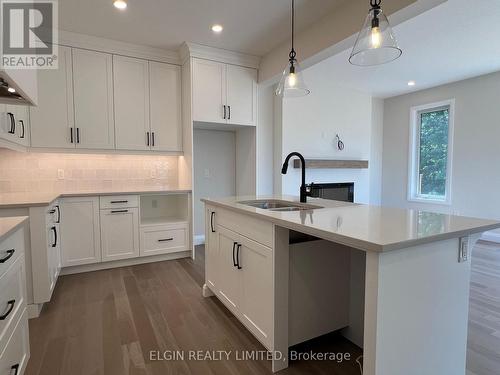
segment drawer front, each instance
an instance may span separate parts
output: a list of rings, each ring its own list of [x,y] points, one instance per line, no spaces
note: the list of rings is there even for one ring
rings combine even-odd
[[[5,347],[0,349],[0,374],[5,375],[17,374],[22,375],[25,371],[30,356],[29,343],[29,333],[27,317],[27,311],[26,308],[15,326],[14,330],[13,330]]]
[[[100,209],[128,208],[139,207],[139,197],[136,195],[121,195],[119,196],[100,196]]]
[[[214,219],[215,225],[219,225],[231,230],[248,238],[272,248],[273,246],[273,224],[269,222],[257,219],[245,214],[241,214],[228,210],[223,209],[216,207],[208,206],[215,211]]]
[[[18,320],[20,316],[25,309],[26,305],[26,286],[25,275],[24,256],[20,256],[12,266],[0,279],[0,347],[4,346],[7,338],[6,334],[10,325]]]
[[[0,243],[0,278],[10,267],[24,252],[24,228],[20,228],[6,239]]]
[[[180,225],[176,225],[168,226],[164,225],[141,227],[141,256],[145,256],[170,253],[189,250],[188,247],[188,229],[187,225],[184,224]]]

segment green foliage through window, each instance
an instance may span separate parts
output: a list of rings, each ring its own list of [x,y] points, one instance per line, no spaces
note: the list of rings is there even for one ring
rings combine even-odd
[[[419,172],[418,187],[417,191],[419,195],[431,198],[444,198],[446,191],[447,163],[448,151],[449,108],[442,108],[438,110],[428,111],[419,113],[420,130],[419,139]]]

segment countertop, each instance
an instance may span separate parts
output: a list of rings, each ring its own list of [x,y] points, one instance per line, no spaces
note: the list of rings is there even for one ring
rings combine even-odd
[[[13,232],[29,218],[25,216],[20,216],[18,217],[10,217],[0,218],[0,242],[2,241]]]
[[[384,207],[312,198],[308,198],[308,204],[324,207],[319,209],[298,211],[272,211],[239,204],[240,201],[259,199],[274,199],[298,202],[297,197],[275,195],[261,197],[249,196],[212,199],[208,198],[202,199],[203,202],[253,216],[263,220],[268,220],[277,225],[324,239],[356,248],[361,250],[381,252],[395,250],[437,241],[465,236],[490,230],[500,228],[500,222],[496,221],[415,210]]]
[[[45,193],[12,193],[0,194],[0,209],[5,208],[19,208],[28,207],[47,206],[59,198],[104,195],[116,195],[131,194],[135,195],[144,194],[153,194],[186,193],[192,192],[190,189],[163,187],[138,187],[140,188],[120,189],[108,189],[94,190],[76,191],[57,193],[59,192]]]

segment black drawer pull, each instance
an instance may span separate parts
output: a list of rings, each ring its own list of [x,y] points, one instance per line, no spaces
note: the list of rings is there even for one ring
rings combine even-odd
[[[173,238],[167,238],[165,239],[158,239],[158,242],[162,242],[171,241],[175,239]]]
[[[15,122],[15,118],[13,113],[8,112],[7,115],[9,116],[11,125],[10,128],[11,129],[7,132],[10,134],[14,134],[16,133],[15,128],[16,127]]]
[[[211,232],[214,233],[216,232],[214,226],[214,221],[215,211],[212,211],[211,213],[210,224],[211,228]]]
[[[126,213],[129,211],[127,210],[112,210],[111,213]]]
[[[238,269],[242,269],[241,265],[240,264],[240,250],[242,245],[240,244],[237,245],[236,254],[236,264]]]
[[[111,204],[117,204],[124,203],[128,203],[128,200],[118,200],[116,201],[110,201]]]
[[[19,367],[21,366],[18,364],[16,364],[11,367],[11,372],[14,371],[14,374],[12,375],[18,375]]]
[[[51,227],[52,232],[53,230],[54,236],[54,244],[53,242],[52,246],[54,249],[57,245],[58,236],[57,235],[57,229],[54,225],[53,227]]]
[[[0,320],[5,320],[10,314],[14,308],[16,300],[9,300],[7,303],[7,304],[9,307],[6,313],[0,316]]]
[[[20,138],[23,139],[25,138],[25,127],[24,122],[23,120],[19,120],[20,123],[22,127],[22,136],[21,134]]]
[[[58,213],[56,223],[60,223],[61,221],[61,215],[60,206],[58,205],[54,207],[56,208]]]
[[[49,211],[49,214],[53,214],[57,211],[54,209],[53,209]]]
[[[233,242],[232,254],[233,262],[233,266],[236,267],[237,267],[236,257],[235,256],[235,251],[236,247],[238,244],[237,242]]]
[[[12,257],[15,252],[15,250],[16,249],[6,250],[7,256],[1,259],[0,258],[0,263],[4,263],[9,259]]]

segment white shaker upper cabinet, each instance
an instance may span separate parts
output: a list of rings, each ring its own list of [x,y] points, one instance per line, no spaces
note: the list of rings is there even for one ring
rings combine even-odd
[[[149,66],[148,61],[139,59],[123,57],[114,55],[113,58],[115,128],[116,148],[124,150],[149,150],[151,141],[150,134],[150,104],[149,81]]]
[[[226,66],[222,63],[212,61],[197,59],[193,59],[193,81],[192,85],[193,113],[193,121],[205,122],[226,123],[227,113],[227,106],[224,111],[226,94]]]
[[[181,67],[163,63],[149,62],[150,105],[151,127],[151,149],[155,151],[182,151],[182,133],[181,110]]]
[[[227,107],[227,122],[231,124],[252,126],[256,125],[257,105],[256,106],[257,96],[257,70],[228,64],[226,66],[227,88],[227,97],[226,101]]]
[[[38,71],[38,106],[34,107],[30,107],[31,141],[32,147],[60,148],[74,148],[75,144],[71,142],[71,133],[74,126],[73,96],[72,73],[71,48],[59,46],[59,54],[58,69]]]
[[[114,149],[114,132],[112,59],[112,55],[98,52],[78,49],[73,49],[73,76],[76,146],[77,148],[96,149]]]

